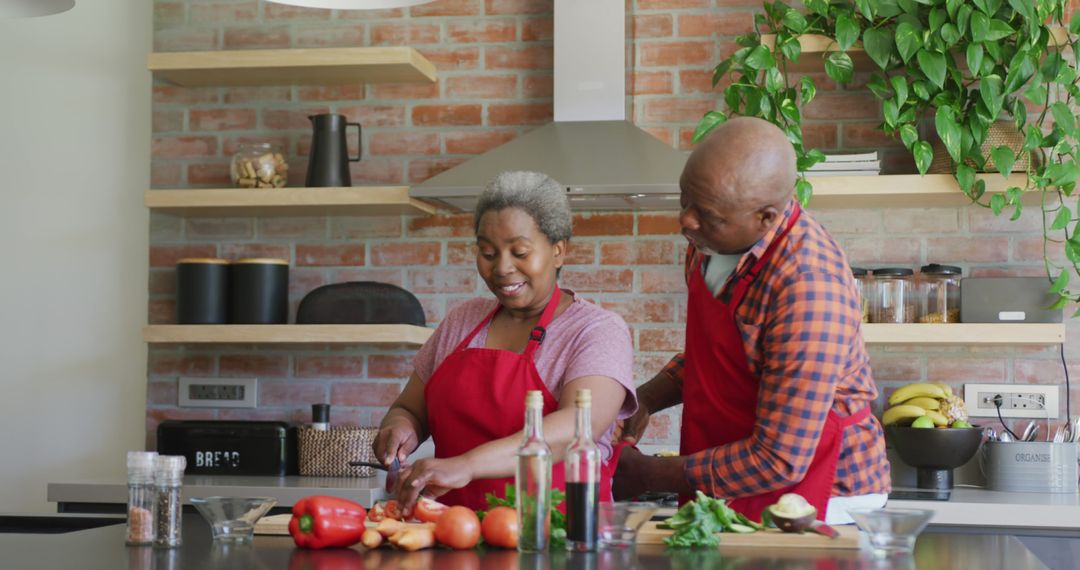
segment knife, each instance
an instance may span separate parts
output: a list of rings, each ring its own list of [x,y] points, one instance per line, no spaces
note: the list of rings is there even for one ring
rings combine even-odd
[[[400,461],[396,457],[389,467],[377,462],[359,461],[348,462],[350,466],[369,467],[387,472],[385,484],[385,489],[387,493],[391,492],[397,480],[401,467]]]
[[[831,539],[835,539],[839,538],[839,534],[837,530],[821,521],[816,520],[809,526],[808,530],[825,536]]]

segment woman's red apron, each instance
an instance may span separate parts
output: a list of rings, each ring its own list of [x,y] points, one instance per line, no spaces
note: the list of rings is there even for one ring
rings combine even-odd
[[[528,390],[540,390],[544,398],[544,416],[558,409],[558,402],[545,385],[534,364],[534,355],[544,340],[546,329],[559,305],[560,291],[557,285],[522,354],[500,349],[467,348],[468,344],[492,319],[498,311],[498,307],[479,323],[434,372],[425,388],[429,430],[435,445],[435,457],[446,458],[461,455],[484,443],[521,433],[524,427],[525,397]],[[476,479],[465,487],[449,491],[438,499],[445,504],[466,506],[473,509],[484,509],[488,507],[485,496],[488,492],[504,498],[506,484],[514,485],[514,477],[493,479]],[[601,467],[600,496],[602,501],[611,500],[611,480],[618,457],[617,450],[613,450],[612,458]],[[554,464],[552,475],[553,487],[565,491],[565,477],[562,463]]]
[[[690,273],[683,389],[683,412],[681,432],[681,454],[686,455],[749,438],[756,423],[759,387],[759,379],[750,369],[741,333],[737,325],[736,310],[754,279],[785,239],[801,214],[797,204],[784,229],[776,237],[753,267],[734,283],[726,302],[713,295],[704,281],[699,261],[695,262]],[[852,416],[842,417],[830,410],[812,461],[803,479],[790,487],[754,496],[737,497],[728,502],[732,508],[755,520],[759,520],[764,507],[775,503],[783,493],[797,493],[807,499],[817,510],[818,518],[824,520],[835,477],[844,428],[864,419],[871,411],[868,406]]]

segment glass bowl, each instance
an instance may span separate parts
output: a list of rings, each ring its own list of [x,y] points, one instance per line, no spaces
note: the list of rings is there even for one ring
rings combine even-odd
[[[255,522],[277,503],[277,499],[272,497],[228,497],[214,496],[212,497],[193,497],[190,501],[211,526],[213,540],[240,543],[248,543],[252,541]]]
[[[881,508],[873,509],[857,508],[847,511],[860,529],[867,534],[875,554],[886,556],[896,554],[910,554],[913,550],[917,536],[926,526],[933,515],[933,511],[922,509]]]
[[[633,546],[638,532],[645,522],[649,521],[658,508],[658,504],[646,502],[605,502],[599,504],[598,521],[598,528],[599,542],[601,546],[620,548]]]

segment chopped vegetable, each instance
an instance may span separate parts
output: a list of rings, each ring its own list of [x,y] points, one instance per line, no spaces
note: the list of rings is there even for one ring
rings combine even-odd
[[[762,525],[754,522],[727,506],[725,500],[711,498],[698,490],[696,499],[685,504],[676,514],[664,521],[663,526],[675,530],[674,534],[664,540],[667,547],[680,548],[715,547],[719,545],[720,540],[717,534],[723,532],[750,533],[763,529]]]

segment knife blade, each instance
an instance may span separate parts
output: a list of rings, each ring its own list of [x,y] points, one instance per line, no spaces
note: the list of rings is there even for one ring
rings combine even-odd
[[[835,539],[839,538],[839,532],[832,527],[820,521],[815,520],[810,526],[809,530],[825,536],[831,539]]]
[[[389,467],[377,462],[359,461],[353,461],[349,462],[350,466],[368,467],[384,471],[387,473],[384,487],[387,493],[391,492],[397,479],[402,466],[399,460],[396,457]]]

